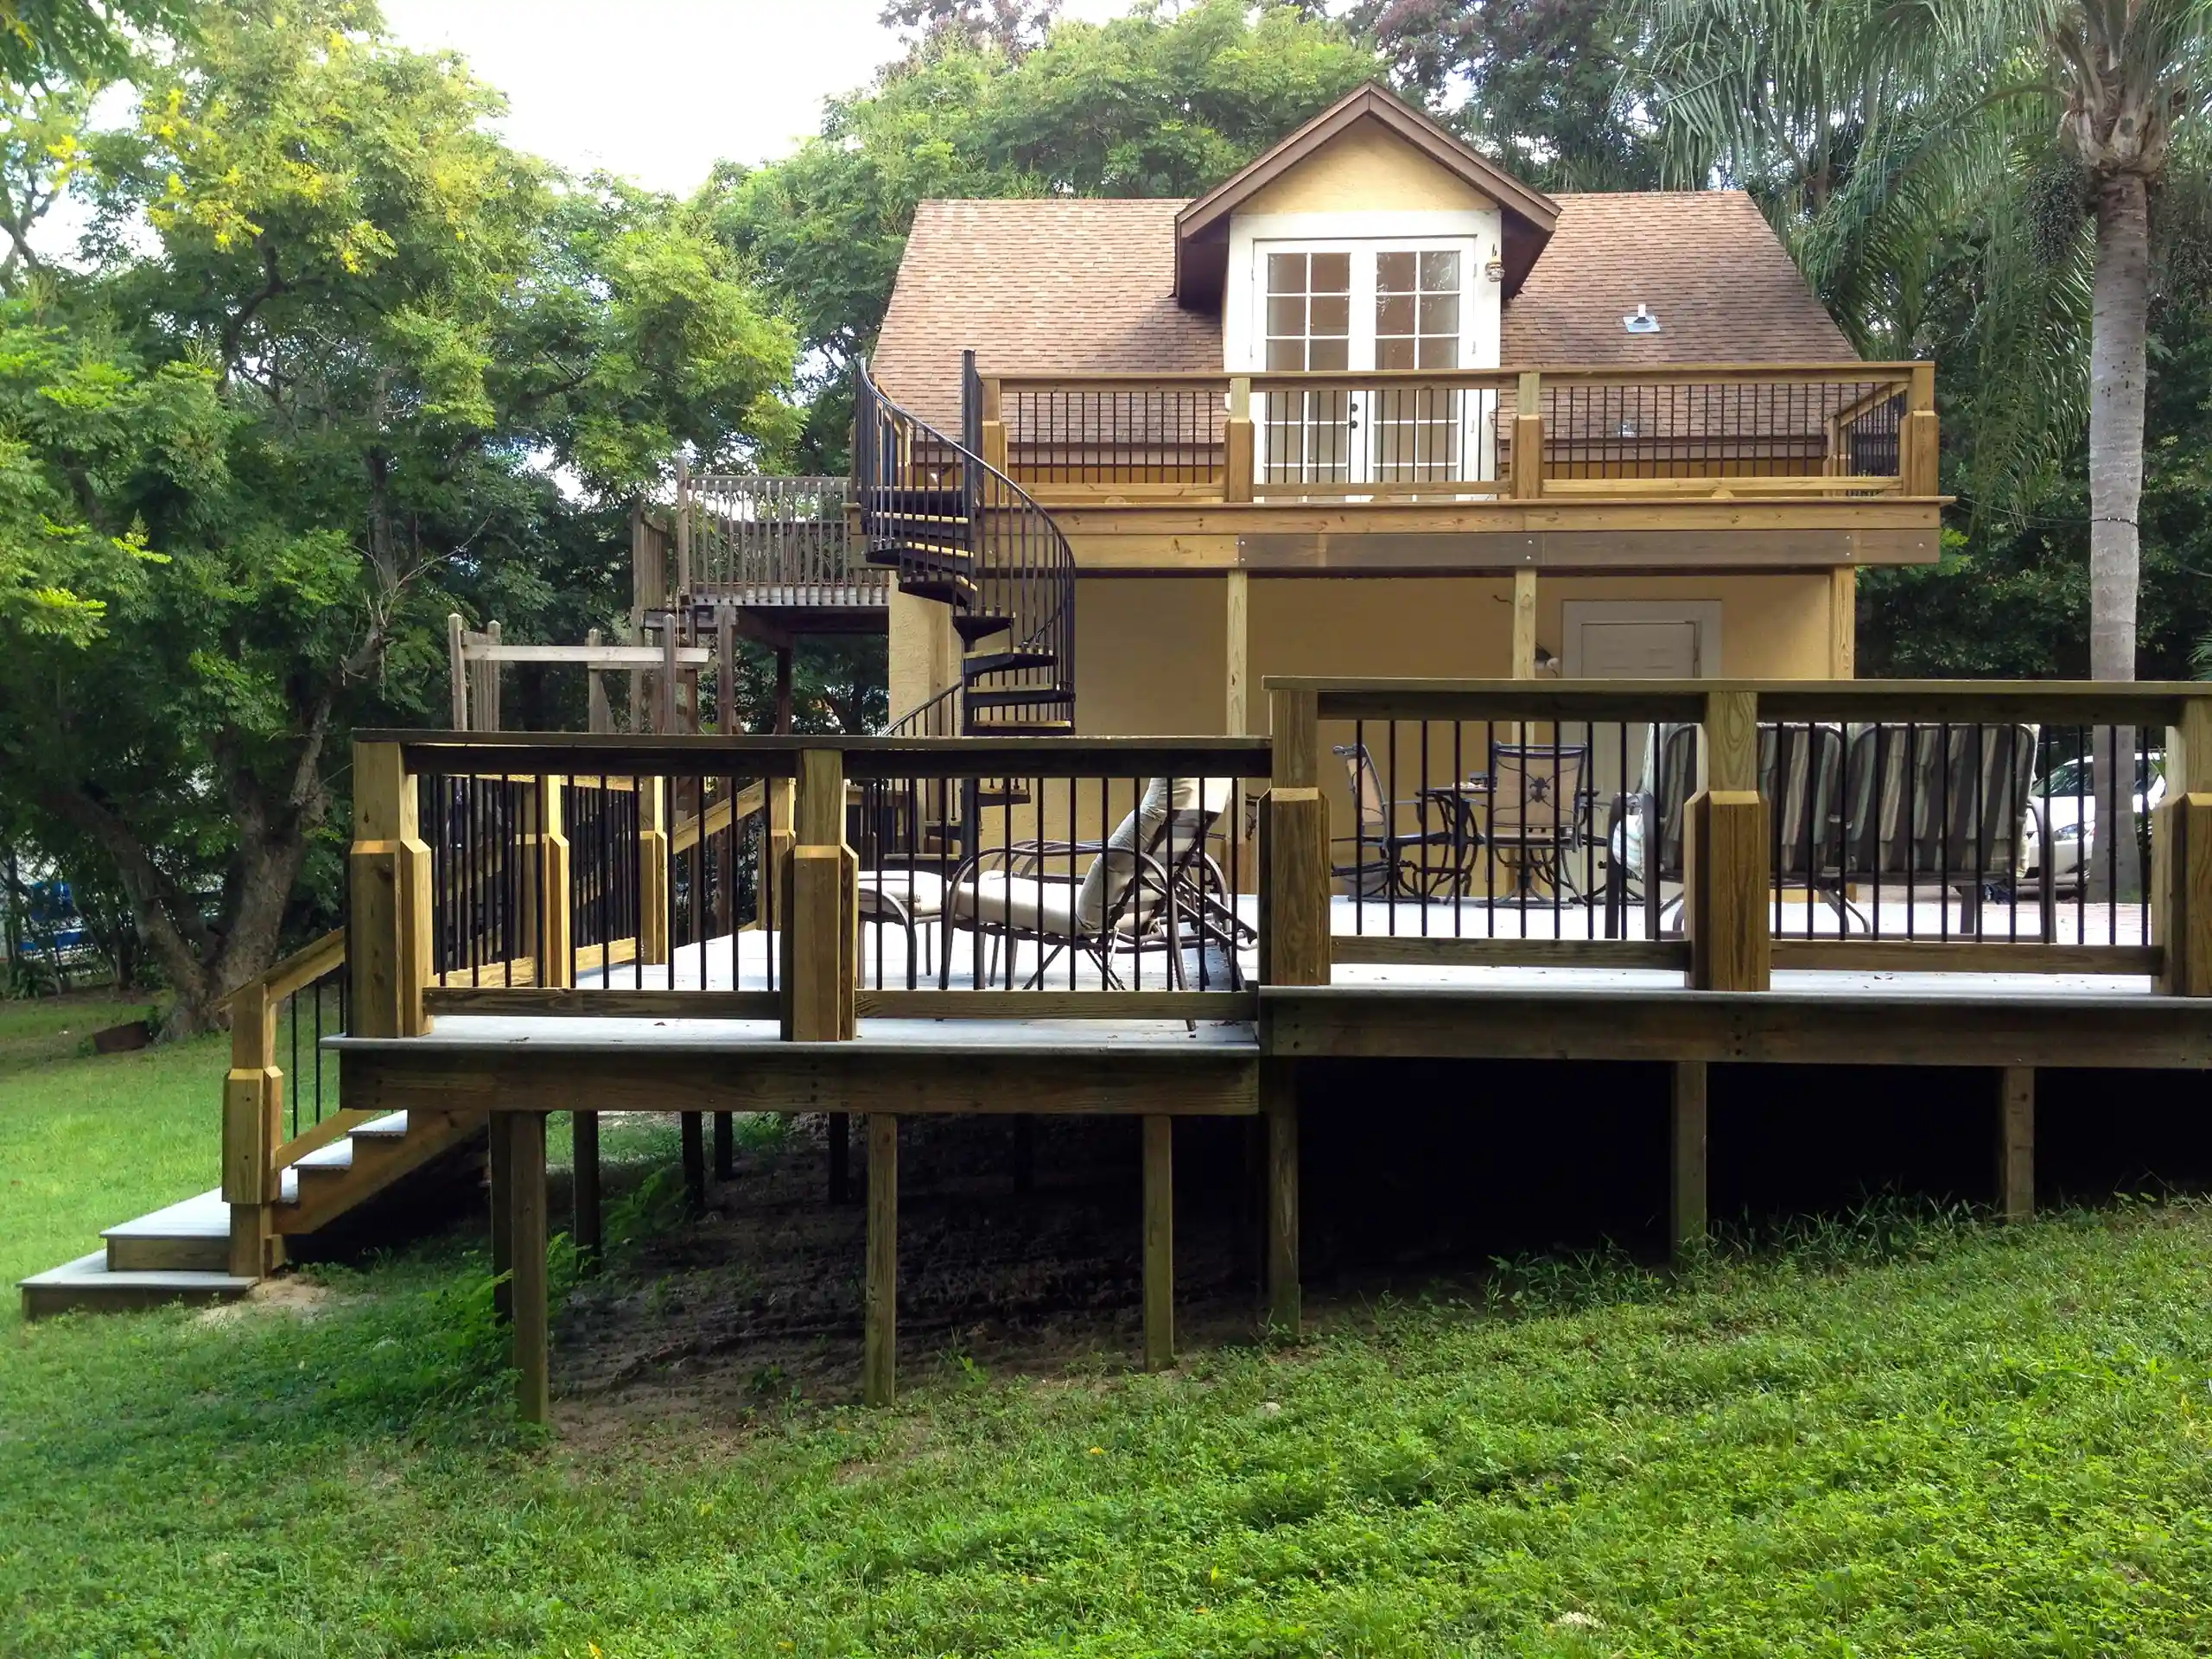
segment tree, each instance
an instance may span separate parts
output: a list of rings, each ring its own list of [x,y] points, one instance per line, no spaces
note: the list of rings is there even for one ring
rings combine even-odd
[[[357,721],[418,719],[437,702],[445,613],[557,609],[550,569],[590,564],[588,521],[656,481],[681,442],[709,465],[776,454],[790,442],[791,330],[757,305],[741,270],[687,208],[602,180],[572,181],[486,134],[499,100],[451,56],[402,52],[379,38],[372,10],[342,0],[241,0],[202,10],[194,38],[134,73],[143,95],[130,130],[86,137],[97,172],[91,276],[54,283],[46,320],[14,302],[0,434],[16,446],[23,486],[76,507],[78,620],[69,628],[29,626],[19,600],[0,620],[0,698],[41,718],[0,722],[0,794],[25,804],[41,847],[95,860],[125,894],[149,952],[175,991],[172,1033],[212,1023],[225,995],[270,962],[302,899],[334,887],[346,730]],[[156,245],[139,251],[129,227],[143,221]]]
[[[128,61],[130,31],[148,35],[175,33],[188,22],[191,10],[189,0],[10,0],[0,10],[0,86],[16,88],[99,79],[119,72]]]
[[[1351,14],[1354,25],[1371,35],[1389,62],[1400,89],[1420,98],[1517,175],[1549,191],[1654,188],[1660,173],[1640,16],[1622,0],[1366,0]]]

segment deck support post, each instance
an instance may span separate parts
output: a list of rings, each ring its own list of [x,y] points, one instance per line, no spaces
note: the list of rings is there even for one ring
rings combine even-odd
[[[694,1214],[704,1210],[706,1204],[706,1163],[703,1131],[703,1115],[696,1111],[680,1112],[682,1176],[686,1201]]]
[[[1175,1360],[1174,1322],[1173,1116],[1148,1114],[1142,1121],[1142,1164],[1144,1357],[1147,1370],[1156,1370],[1172,1368]]]
[[[1267,1325],[1274,1333],[1294,1342],[1302,1333],[1302,1291],[1300,1280],[1300,1160],[1294,1062],[1263,1058],[1260,1063],[1261,1107],[1266,1126],[1266,1276]]]
[[[868,1406],[888,1407],[895,1399],[899,1119],[895,1115],[878,1113],[868,1116],[868,1195],[866,1228],[866,1280],[863,1355],[863,1402]]]
[[[1536,677],[1537,638],[1537,570],[1529,565],[1517,568],[1513,571],[1511,653],[1510,677],[1520,681]]]
[[[2010,1223],[2031,1219],[2035,1212],[2035,1068],[2027,1066],[2003,1067],[1999,1073],[1998,1141],[1996,1150],[1998,1207],[2003,1218]]]
[[[837,1111],[825,1116],[828,1146],[828,1197],[832,1205],[841,1205],[848,1201],[849,1192],[850,1115]]]
[[[1671,1068],[1669,1234],[1672,1257],[1678,1266],[1700,1250],[1706,1243],[1708,1226],[1708,1065],[1700,1058],[1675,1061]]]
[[[1686,810],[1683,914],[1691,949],[1690,986],[1700,989],[1762,992],[1770,987],[1771,954],[1768,893],[1768,805],[1758,791],[1756,693],[1732,691],[1707,695],[1703,728],[1706,781]]]
[[[573,1235],[580,1265],[585,1271],[595,1271],[601,1262],[604,1243],[599,1114],[592,1111],[577,1111],[572,1114],[572,1163]]]
[[[727,1110],[713,1113],[713,1178],[718,1182],[730,1182],[735,1178],[735,1157],[734,1115]]]
[[[2169,728],[2166,741],[2166,798],[2152,811],[2152,940],[2164,948],[2156,988],[2168,995],[2212,996],[2212,696],[2185,698],[2178,723]]]
[[[373,1037],[414,1037],[429,1029],[422,999],[430,972],[430,852],[419,833],[416,781],[406,771],[397,743],[356,743],[353,751],[353,837],[348,857],[349,1033]]]
[[[550,1417],[550,1370],[547,1239],[546,1114],[535,1111],[494,1113],[506,1122],[512,1179],[509,1253],[512,1263],[513,1362],[517,1371],[518,1416],[524,1422],[543,1425]]]
[[[503,1323],[511,1319],[513,1302],[512,1281],[514,1194],[515,1191],[513,1152],[510,1137],[515,1114],[494,1111],[487,1117],[487,1181],[490,1216],[489,1233],[495,1317]]]

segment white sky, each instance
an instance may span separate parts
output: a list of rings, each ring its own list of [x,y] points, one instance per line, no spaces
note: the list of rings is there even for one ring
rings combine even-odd
[[[632,0],[611,8],[604,0],[382,0],[392,36],[411,48],[454,49],[467,57],[478,77],[505,92],[512,107],[503,129],[511,143],[576,171],[601,167],[660,190],[688,194],[719,158],[754,163],[782,155],[819,126],[824,99],[858,88],[901,49],[896,34],[876,22],[883,0]],[[1127,0],[1066,0],[1064,14],[1097,21],[1125,10]]]

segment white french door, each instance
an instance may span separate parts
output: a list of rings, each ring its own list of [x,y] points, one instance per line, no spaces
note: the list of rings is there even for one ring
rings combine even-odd
[[[1472,238],[1261,244],[1255,264],[1256,368],[1270,372],[1330,373],[1345,378],[1311,390],[1267,389],[1254,395],[1257,481],[1342,486],[1458,480],[1483,475],[1484,397],[1457,387],[1356,378],[1375,371],[1454,370],[1469,364],[1473,350],[1469,281],[1475,266]]]

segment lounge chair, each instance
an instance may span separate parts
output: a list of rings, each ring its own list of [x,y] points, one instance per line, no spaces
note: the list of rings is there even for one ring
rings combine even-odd
[[[1092,959],[1108,988],[1123,988],[1115,961],[1133,957],[1141,978],[1144,952],[1163,950],[1168,984],[1185,988],[1184,938],[1225,944],[1232,989],[1237,982],[1236,948],[1252,931],[1237,918],[1219,867],[1207,854],[1207,843],[1236,791],[1233,779],[1153,779],[1138,803],[1103,843],[1031,840],[981,851],[962,861],[946,883],[941,914],[948,931],[939,963],[939,987],[950,988],[953,950],[949,929],[959,926],[993,942],[990,969],[976,976],[982,984],[997,978],[999,950],[1035,944],[1041,958],[1024,985],[1037,987],[1061,956],[1072,950]],[[1068,870],[1085,853],[1090,859],[1079,880],[1054,869]]]

